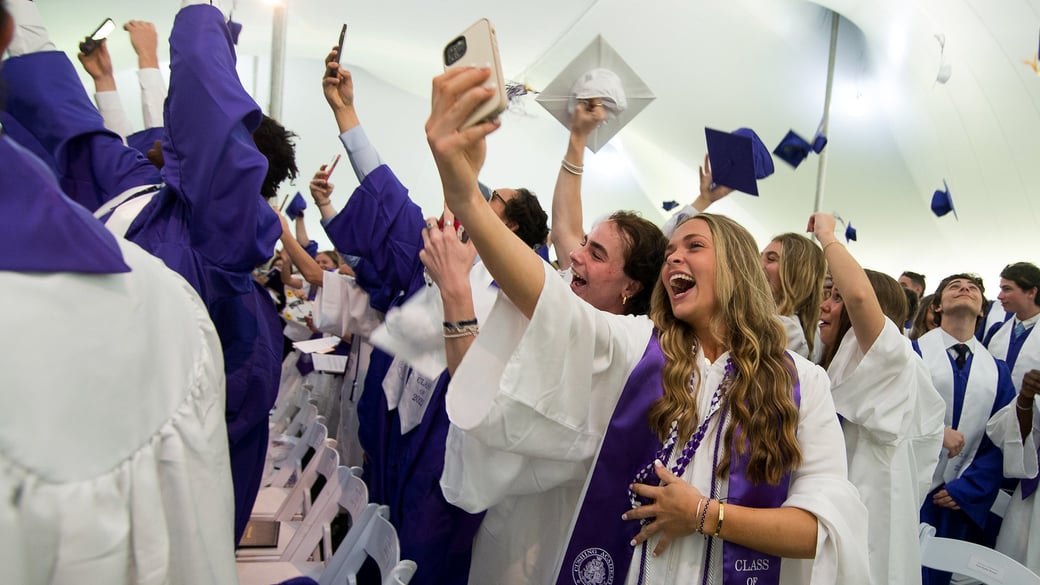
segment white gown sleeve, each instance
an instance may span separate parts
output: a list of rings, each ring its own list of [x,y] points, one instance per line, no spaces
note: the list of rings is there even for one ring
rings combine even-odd
[[[141,93],[141,100],[143,120],[145,129],[163,127],[164,123],[163,112],[163,107],[166,96],[166,86],[161,71],[156,68],[144,68],[137,71]]]
[[[1005,477],[1025,479],[1035,477],[1040,470],[1038,466],[1037,440],[1040,435],[1040,413],[1035,403],[1033,407],[1033,428],[1023,441],[1019,427],[1016,410],[1017,398],[1001,409],[988,421],[986,431],[990,439],[1003,451],[1003,471]]]
[[[847,479],[847,466],[842,432],[838,423],[829,390],[830,384],[824,371],[806,360],[797,359],[801,393],[800,418],[797,432],[802,455],[801,465],[792,474],[789,495],[783,506],[800,508],[813,514],[818,519],[818,530],[816,556],[812,563],[811,583],[866,583],[869,575],[867,551],[867,510],[860,501],[858,491]]]
[[[358,286],[353,277],[326,271],[323,275],[323,283],[315,299],[312,318],[315,326],[318,330],[341,337],[357,334],[367,338],[383,321],[383,314],[370,306],[368,293]]]
[[[477,339],[461,363],[449,387],[445,405],[454,426],[449,433],[441,485],[448,500],[468,510],[483,510],[510,495],[541,492],[569,481],[584,479],[629,373],[641,357],[651,332],[651,323],[645,318],[623,317],[600,312],[575,296],[546,264],[546,284],[530,322],[501,294]]]
[[[99,112],[102,116],[106,128],[118,134],[125,142],[126,136],[132,133],[132,126],[122,104],[118,91],[113,90],[109,91],[100,91],[95,94],[95,99]]]
[[[662,225],[661,230],[666,237],[670,238],[678,225],[678,224],[687,219],[697,215],[700,213],[691,205],[686,205],[677,211]]]

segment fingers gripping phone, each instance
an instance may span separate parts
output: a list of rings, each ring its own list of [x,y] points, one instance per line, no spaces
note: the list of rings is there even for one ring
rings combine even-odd
[[[495,29],[487,18],[479,20],[446,45],[443,52],[445,70],[458,67],[487,67],[492,70],[488,82],[493,86],[495,93],[478,107],[466,120],[463,127],[468,127],[483,121],[495,118],[508,107],[508,100],[502,73]]]
[[[97,29],[82,42],[79,45],[80,50],[84,55],[88,55],[98,48],[102,40],[106,39],[115,28],[115,24],[111,18],[106,18]]]

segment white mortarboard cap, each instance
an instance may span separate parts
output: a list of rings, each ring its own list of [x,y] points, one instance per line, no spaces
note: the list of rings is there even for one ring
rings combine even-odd
[[[643,81],[601,36],[597,37],[549,83],[536,99],[553,116],[569,129],[576,100],[597,97],[601,98],[608,112],[608,120],[589,135],[587,147],[595,153],[652,101],[656,98]]]

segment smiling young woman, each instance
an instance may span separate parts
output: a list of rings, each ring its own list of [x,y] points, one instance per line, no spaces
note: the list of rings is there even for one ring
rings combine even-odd
[[[742,580],[757,576],[757,583],[809,583],[811,576],[829,582],[866,583],[865,510],[845,476],[845,454],[824,371],[784,349],[785,341],[753,239],[742,227],[721,216],[699,217],[681,226],[672,238],[666,267],[660,272],[651,304],[654,320],[607,314],[578,299],[538,258],[514,238],[479,199],[476,176],[484,156],[484,137],[499,125],[493,121],[460,131],[465,113],[487,95],[480,86],[488,72],[476,69],[451,71],[434,80],[433,109],[426,128],[448,204],[460,219],[509,303],[499,302],[456,372],[447,397],[453,436],[468,436],[470,450],[457,450],[450,436],[442,484],[446,497],[467,509],[480,509],[504,494],[533,495],[566,488],[579,496],[557,499],[553,519],[538,513],[495,529],[504,543],[520,535],[564,528],[568,536],[553,550],[512,550],[511,579],[482,575],[497,582],[572,583],[572,576],[604,570],[617,583],[695,582],[739,571]]]

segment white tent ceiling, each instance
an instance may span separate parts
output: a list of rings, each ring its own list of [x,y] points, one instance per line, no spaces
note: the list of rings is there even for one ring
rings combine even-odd
[[[696,195],[697,167],[705,153],[703,128],[753,127],[771,148],[791,128],[810,137],[822,117],[832,10],[841,16],[822,208],[852,221],[860,236],[850,247],[863,264],[897,275],[906,268],[926,273],[932,286],[947,273],[966,270],[982,273],[994,295],[998,270],[1012,260],[1038,261],[1033,244],[1040,211],[1040,166],[1033,162],[1040,150],[1040,76],[1023,61],[1035,59],[1040,31],[1040,0],[818,0],[659,1],[638,4],[621,0],[489,2],[471,0],[355,2],[336,0],[281,0],[288,3],[288,54],[283,121],[300,134],[301,189],[312,170],[338,152],[333,121],[320,95],[321,59],[335,40],[342,21],[350,24],[345,51],[356,74],[359,112],[371,138],[430,215],[438,212],[439,189],[422,133],[431,77],[439,71],[443,44],[479,17],[488,16],[497,28],[505,76],[541,89],[598,34],[602,34],[643,78],[658,98],[598,154],[587,153],[584,193],[587,222],[614,209],[639,209],[646,217],[663,219],[662,200],[690,201]],[[485,183],[529,186],[548,204],[567,133],[530,98],[503,116],[503,128],[490,139]],[[777,159],[777,173],[760,183],[760,198],[736,194],[712,208],[743,221],[763,245],[777,232],[803,230],[814,201],[820,157],[812,156],[795,171]],[[38,0],[58,46],[69,51],[103,18],[152,20],[166,32],[180,2]],[[262,105],[267,103],[274,0],[239,0],[233,17],[244,25],[239,48],[242,80]],[[124,34],[116,32],[110,44],[128,110],[132,108],[133,56]],[[929,210],[931,193],[948,180],[960,218],[936,218]],[[338,172],[340,203],[354,184],[348,172]],[[941,62],[953,67],[948,84],[935,83]],[[324,236],[314,222],[311,236]],[[945,36],[944,50],[935,35]]]

